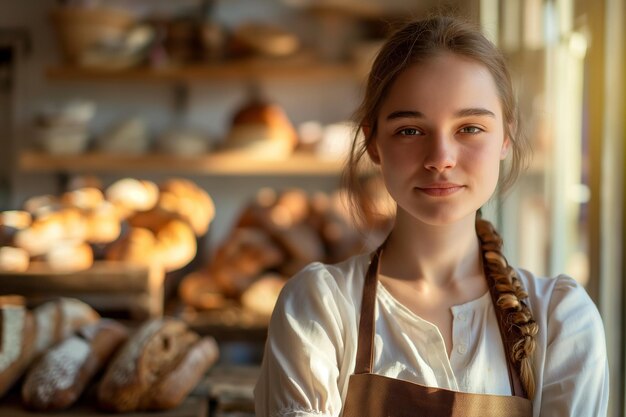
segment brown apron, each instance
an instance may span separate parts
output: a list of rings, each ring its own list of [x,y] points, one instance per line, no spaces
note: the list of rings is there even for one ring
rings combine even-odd
[[[371,261],[365,278],[358,335],[358,347],[354,374],[350,376],[347,395],[342,412],[342,417],[503,417],[528,417],[532,415],[532,402],[525,397],[517,372],[508,359],[507,363],[513,396],[473,394],[423,386],[419,384],[383,376],[372,373],[373,351],[375,328],[374,314],[375,310],[378,267],[382,246],[375,253]]]

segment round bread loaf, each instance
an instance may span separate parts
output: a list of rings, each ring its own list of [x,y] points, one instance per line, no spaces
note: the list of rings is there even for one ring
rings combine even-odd
[[[66,240],[60,242],[52,247],[44,256],[45,261],[50,268],[54,271],[65,272],[74,272],[88,269],[93,265],[94,255],[91,246],[80,241],[70,241]]]
[[[8,247],[0,247],[0,272],[23,272],[28,269],[30,262],[30,257],[27,251],[20,248]]]
[[[151,209],[157,204],[159,192],[157,185],[151,181],[129,178],[125,178],[117,181],[110,185],[105,191],[106,199],[110,202],[117,206],[128,215],[138,211],[146,211]]]

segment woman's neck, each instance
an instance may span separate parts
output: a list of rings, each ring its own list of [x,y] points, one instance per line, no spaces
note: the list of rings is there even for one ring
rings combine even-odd
[[[475,277],[482,274],[482,265],[480,255],[480,246],[475,227],[475,216],[471,216],[449,225],[441,226],[434,226],[417,221],[409,215],[399,209],[393,229],[385,247],[381,263],[381,274],[393,278],[430,284],[440,287],[445,287],[459,283],[465,277]]]

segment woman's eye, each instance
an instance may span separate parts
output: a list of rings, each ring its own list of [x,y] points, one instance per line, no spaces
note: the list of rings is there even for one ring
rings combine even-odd
[[[405,136],[412,136],[421,134],[421,133],[418,129],[414,128],[405,128],[403,129],[398,131],[398,134]]]
[[[484,131],[480,128],[475,126],[467,126],[460,129],[460,133],[472,134],[476,134]]]

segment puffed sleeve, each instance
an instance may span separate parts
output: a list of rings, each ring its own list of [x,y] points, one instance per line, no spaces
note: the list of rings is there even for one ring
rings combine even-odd
[[[343,350],[344,336],[344,328],[342,321],[341,294],[333,277],[322,264],[317,263],[309,266],[288,281],[279,297],[270,322],[260,377],[255,388],[255,409],[257,417],[277,417],[338,416],[341,410],[341,395],[338,386],[340,354]]]
[[[607,415],[608,395],[608,366],[604,328],[598,310],[584,289],[571,278],[560,276],[555,286],[549,305],[547,327],[547,340],[540,416],[549,417],[601,417]]]

